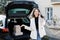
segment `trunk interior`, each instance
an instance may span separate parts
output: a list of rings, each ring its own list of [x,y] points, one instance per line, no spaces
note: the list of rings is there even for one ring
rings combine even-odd
[[[21,28],[21,32],[23,32],[23,35],[16,36],[14,35],[14,27],[15,25],[21,25],[24,24],[24,25],[30,26],[30,23],[24,23],[22,20],[22,19],[16,19],[16,20],[15,19],[11,19],[10,22],[8,24],[9,31],[11,36],[14,36],[15,38],[22,38],[23,39],[23,38],[30,38],[30,34],[31,32],[29,30],[24,29],[24,27]],[[15,20],[15,21],[14,21]]]

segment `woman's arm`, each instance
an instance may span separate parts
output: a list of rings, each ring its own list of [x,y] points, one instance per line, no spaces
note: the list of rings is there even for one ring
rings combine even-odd
[[[24,28],[30,31],[32,31],[32,28],[27,26],[23,24],[23,25],[20,26],[23,27],[24,25]]]
[[[42,21],[41,26],[45,26],[46,22],[43,18]]]
[[[44,27],[46,23],[46,22],[44,19],[43,24]]]

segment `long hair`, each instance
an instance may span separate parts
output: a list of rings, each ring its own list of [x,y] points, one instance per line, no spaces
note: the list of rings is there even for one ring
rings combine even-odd
[[[44,18],[41,13],[39,9],[37,8],[35,8],[33,12],[32,16],[35,17],[34,13],[36,9],[37,9],[40,14],[37,15],[39,16],[41,16],[39,17]]]

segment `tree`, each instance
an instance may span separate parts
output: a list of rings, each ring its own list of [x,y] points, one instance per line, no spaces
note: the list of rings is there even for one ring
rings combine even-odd
[[[4,5],[6,4],[8,0],[1,0],[0,3],[0,14],[3,14],[4,12],[5,7],[4,9],[5,6]]]

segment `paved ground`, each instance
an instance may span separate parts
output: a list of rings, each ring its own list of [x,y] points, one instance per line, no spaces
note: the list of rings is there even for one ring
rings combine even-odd
[[[55,40],[55,39],[58,40],[59,39],[60,40],[60,28],[56,27],[45,27],[46,32],[49,37],[53,37],[50,39],[54,39]],[[57,38],[58,39],[56,39],[56,38]]]
[[[53,38],[49,37],[49,40],[60,40],[60,39]],[[0,40],[4,40],[2,39],[0,38]]]
[[[60,40],[60,39],[56,39],[56,38],[49,37],[49,40]],[[1,38],[0,38],[0,40],[6,40]],[[8,38],[10,37],[8,36],[5,37]],[[8,39],[8,40],[9,40],[10,39]]]
[[[50,36],[49,40],[60,40],[60,39],[52,38]]]
[[[49,37],[49,40],[60,40],[60,39],[57,39],[60,38],[59,36],[60,36],[60,29],[49,29],[46,27],[47,35],[51,36]],[[4,40],[0,38],[0,40]],[[57,38],[57,37],[59,37]],[[0,35],[1,36],[1,35]],[[55,35],[55,36],[54,36]],[[51,37],[52,36],[52,37]],[[8,38],[8,37],[7,37]],[[55,38],[56,37],[56,38]]]

